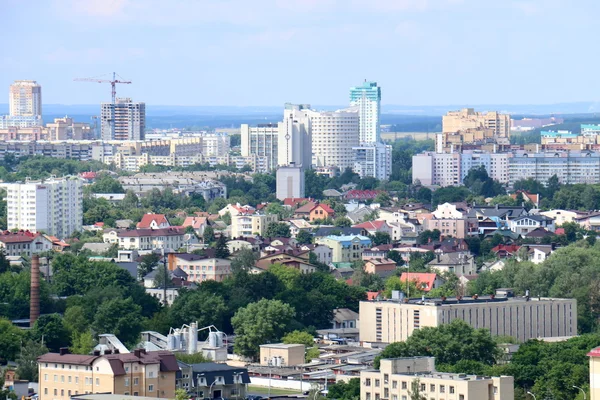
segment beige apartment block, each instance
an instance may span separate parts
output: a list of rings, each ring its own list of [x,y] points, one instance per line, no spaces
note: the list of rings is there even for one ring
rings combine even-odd
[[[429,400],[514,400],[514,378],[509,376],[493,377],[435,372],[434,357],[415,357],[411,358],[385,359],[381,360],[380,370],[363,370],[360,375],[362,400],[407,400],[413,398],[410,394],[417,391],[420,395]]]
[[[360,341],[374,343],[391,343],[405,340],[416,330],[423,327],[435,327],[449,323],[456,319],[463,320],[474,328],[484,328],[490,330],[492,336],[510,336],[521,342],[536,338],[573,336],[577,334],[577,305],[574,299],[509,297],[499,294],[495,296],[480,296],[440,299],[411,299],[407,301],[399,298],[388,300],[360,302]]]
[[[450,236],[454,238],[461,239],[465,239],[468,235],[468,221],[465,219],[456,219],[445,218],[441,219],[424,219],[423,226],[424,230],[434,230],[436,229],[440,231],[442,236]]]
[[[266,344],[260,346],[260,364],[265,365],[278,366],[278,367],[299,365],[305,363],[305,345],[301,344],[289,344],[278,343],[274,344]]]
[[[598,347],[593,349],[587,354],[590,358],[589,363],[590,395],[590,400],[600,400],[600,347]]]
[[[173,353],[166,351],[147,352],[138,349],[134,353],[82,355],[69,354],[64,348],[60,353],[48,353],[38,358],[39,382],[39,400],[69,400],[71,396],[79,394],[100,393],[106,393],[163,398],[174,398],[175,390],[175,375],[179,368]]]
[[[468,130],[488,129],[493,131],[493,136],[500,137],[510,137],[510,115],[506,114],[501,114],[495,111],[491,111],[483,113],[479,112],[475,112],[473,108],[466,108],[458,111],[450,111],[443,117],[442,128],[442,132],[456,132]]]
[[[265,237],[269,224],[276,222],[278,222],[278,215],[274,214],[253,214],[251,215],[242,215],[232,216],[231,229],[231,238],[248,237],[257,235]]]

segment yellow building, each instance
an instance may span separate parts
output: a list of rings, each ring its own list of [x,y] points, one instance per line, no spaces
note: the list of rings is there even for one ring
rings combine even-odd
[[[282,367],[292,366],[306,363],[305,362],[305,345],[301,344],[289,344],[277,343],[273,344],[260,345],[260,365],[268,365]]]
[[[388,300],[360,302],[360,341],[374,343],[391,343],[405,340],[416,330],[422,327],[436,327],[456,319],[462,320],[475,328],[487,328],[493,336],[512,336],[520,342],[536,338],[573,336],[577,334],[577,305],[575,299],[509,297],[513,294],[504,288],[504,293],[499,290],[495,296],[477,296],[460,298],[434,299],[411,299],[407,301],[398,297]]]
[[[435,372],[434,357],[415,357],[413,358],[382,359],[380,365],[380,370],[363,370],[360,375],[362,400],[406,400],[412,398],[411,394],[417,392],[424,398],[431,400],[514,400],[514,378],[509,376],[493,377],[487,377],[472,375]]]
[[[176,372],[180,369],[173,353],[166,351],[147,352],[143,350],[135,350],[134,353],[108,354],[100,355],[98,351],[93,355],[81,355],[69,354],[66,349],[61,349],[61,353],[48,353],[38,358],[39,384],[39,400],[69,400],[72,395],[94,393],[106,393],[163,398],[174,398],[175,392]]]
[[[324,245],[332,249],[332,263],[351,262],[361,260],[363,251],[371,248],[371,241],[368,237],[360,235],[336,236],[333,235],[317,239],[316,244]]]
[[[489,129],[493,132],[493,136],[509,138],[510,134],[510,115],[506,114],[501,114],[495,111],[490,111],[485,113],[475,112],[473,108],[467,108],[457,111],[450,111],[443,116],[442,127],[442,131],[447,133],[471,130]]]

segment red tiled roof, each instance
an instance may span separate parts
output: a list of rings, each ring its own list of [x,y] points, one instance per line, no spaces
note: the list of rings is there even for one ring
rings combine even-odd
[[[313,200],[310,198],[285,198],[283,201],[283,205],[292,207],[296,207],[301,203],[307,201],[305,202],[310,202]]]
[[[186,217],[182,225],[182,227],[192,226],[194,229],[198,229],[204,224],[208,221],[206,217]]]
[[[374,292],[368,291],[367,294],[367,300],[374,300],[378,298],[381,294],[383,292],[379,291]]]
[[[90,180],[95,179],[97,175],[96,172],[89,171],[87,172],[82,172],[79,176],[85,179]]]
[[[522,246],[516,245],[508,245],[500,244],[491,249],[495,253],[496,253],[500,251],[505,251],[511,254],[513,254],[517,252],[521,247]]]
[[[316,204],[312,202],[308,202],[308,203],[298,208],[295,212],[296,213],[301,214],[299,213],[304,213],[308,214],[309,213],[315,208]]]
[[[326,204],[321,203],[319,204],[318,204],[312,209],[317,208],[321,208],[325,211],[330,214],[333,214],[334,212],[334,211],[330,206]]]
[[[587,354],[587,356],[594,357],[600,357],[600,347],[597,347],[593,349]]]
[[[401,282],[412,281],[416,282],[417,286],[422,288],[425,291],[430,291],[433,287],[437,274],[433,273],[409,273],[405,272],[401,274],[400,280]]]
[[[352,226],[355,228],[359,228],[367,230],[375,230],[377,231],[381,229],[386,223],[387,222],[383,220],[379,220],[377,221],[369,221],[359,224]]]
[[[350,190],[350,191],[346,193],[346,198],[349,199],[375,199],[375,198],[380,192],[381,191],[371,190]]]
[[[555,234],[558,235],[564,235],[565,233],[565,229],[563,228],[558,228],[555,230]]]
[[[144,229],[128,230],[118,231],[117,234],[118,237],[136,237],[149,236],[153,237],[158,236],[170,236],[185,235],[185,230],[181,227],[168,227],[170,228],[150,229]]]
[[[165,215],[163,214],[145,214],[142,218],[140,222],[136,225],[138,229],[143,229],[150,228],[152,221],[154,221],[160,226],[161,224],[168,223],[168,222]]]
[[[33,242],[36,237],[42,236],[38,233],[33,233],[29,231],[24,231],[14,232],[4,231],[0,236],[0,242],[7,243],[28,243]]]

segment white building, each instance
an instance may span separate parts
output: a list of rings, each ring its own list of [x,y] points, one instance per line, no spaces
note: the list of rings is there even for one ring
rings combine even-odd
[[[247,124],[241,124],[241,155],[247,157],[252,155],[263,156],[267,158],[267,171],[273,170],[278,164],[278,152],[279,124],[260,124],[255,127],[251,127]]]
[[[48,234],[62,238],[68,237],[75,231],[81,230],[83,218],[83,179],[76,177],[66,177],[64,178],[53,178],[41,181],[30,181],[14,183],[5,183],[0,186],[6,189],[7,213],[7,225],[9,230],[17,229],[28,230],[32,232],[42,231]]]
[[[206,157],[214,156],[219,157],[225,156],[230,152],[230,147],[231,137],[226,133],[215,132],[217,133],[206,133],[202,134],[202,155]]]
[[[304,168],[293,166],[281,166],[277,169],[276,178],[276,195],[277,199],[282,200],[286,198],[305,198],[305,181]]]
[[[42,103],[41,86],[36,81],[30,80],[17,80],[10,86],[9,93],[9,112],[10,116],[38,117],[42,117]]]
[[[353,148],[359,145],[359,118],[357,113],[345,111],[326,112],[310,111],[308,115],[311,121],[312,137],[312,155],[313,159],[312,164],[317,167],[326,167],[333,166],[338,168],[342,172],[347,168],[352,168],[354,165],[355,156]]]
[[[354,154],[354,164],[353,169],[361,178],[370,177],[374,177],[380,180],[387,180],[390,176],[392,168],[392,146],[381,143],[373,143],[371,144],[363,144],[353,148]]]
[[[373,143],[380,142],[380,111],[381,89],[376,82],[369,82],[365,81],[362,85],[350,88],[350,105],[357,108],[360,122],[359,133],[359,139],[360,143]]]
[[[143,140],[145,128],[145,103],[141,102],[132,102],[131,98],[117,98],[115,104],[109,103],[101,103],[101,136],[102,140]]]
[[[306,169],[310,169],[312,164],[312,137],[311,122],[309,116],[310,110],[310,105],[304,104],[297,105],[286,103],[285,105],[283,122],[279,123],[278,138],[278,162],[279,166],[287,166],[294,165]]]

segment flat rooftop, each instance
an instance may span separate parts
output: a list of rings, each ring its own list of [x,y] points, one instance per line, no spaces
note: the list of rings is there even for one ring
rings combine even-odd
[[[574,300],[572,299],[539,297],[510,297],[489,295],[487,296],[467,296],[459,297],[437,298],[423,298],[372,300],[363,301],[363,302],[376,303],[391,303],[428,306],[444,306],[461,305],[485,303],[507,303],[511,304],[515,303],[534,302],[550,302],[555,301]]]
[[[300,347],[300,346],[305,347],[303,344],[288,344],[280,343],[277,343],[273,344],[264,344],[259,346],[262,348],[282,349],[288,349]]]

